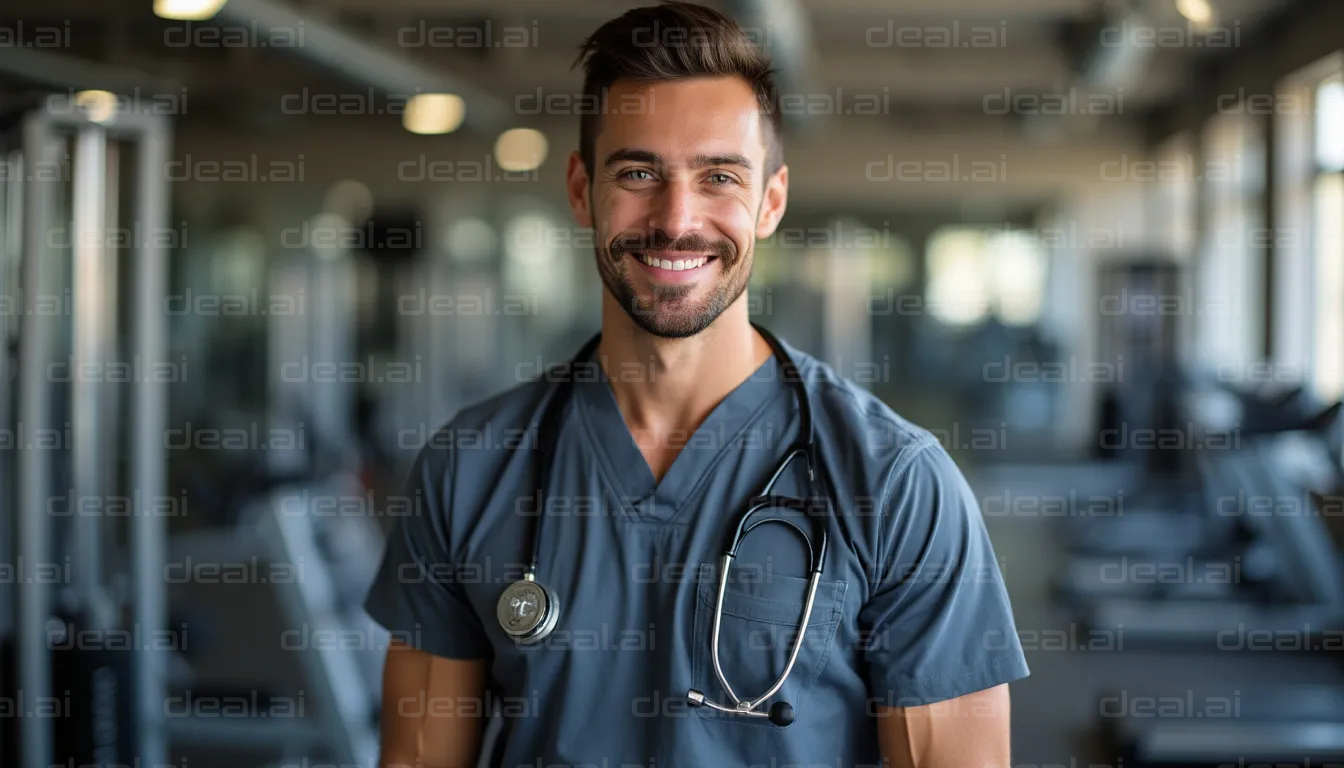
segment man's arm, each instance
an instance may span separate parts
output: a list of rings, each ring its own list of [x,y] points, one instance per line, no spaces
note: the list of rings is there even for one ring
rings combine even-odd
[[[457,660],[438,657],[395,640],[389,646],[383,675],[382,730],[380,768],[474,768],[478,759],[482,730],[487,669],[487,660]]]
[[[1008,685],[1002,684],[988,689],[929,705],[905,708],[879,708],[875,717],[882,755],[892,768],[1008,768],[1010,764],[1010,702]]]
[[[934,440],[904,451],[884,491],[887,550],[878,560],[878,578],[860,613],[860,627],[864,630],[870,702],[888,705],[871,714],[885,759],[896,768],[1006,768],[1010,763],[1009,692],[1006,684],[1029,675],[1004,582],[976,498],[955,463]]]

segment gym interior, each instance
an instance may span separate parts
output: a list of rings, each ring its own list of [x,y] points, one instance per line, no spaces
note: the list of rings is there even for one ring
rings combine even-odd
[[[376,766],[381,663],[390,638],[361,608],[394,517],[388,511],[420,446],[458,411],[565,361],[598,328],[601,291],[590,231],[575,226],[565,198],[565,170],[585,108],[576,47],[598,25],[639,3],[610,0],[6,0],[0,10],[0,391],[0,764],[7,766]],[[1032,675],[1012,685],[1014,766],[1344,765],[1344,477],[1338,409],[1344,389],[1344,4],[1336,0],[714,0],[770,52],[777,68],[791,181],[788,212],[776,234],[757,244],[750,314],[937,436],[971,482],[996,551]]]

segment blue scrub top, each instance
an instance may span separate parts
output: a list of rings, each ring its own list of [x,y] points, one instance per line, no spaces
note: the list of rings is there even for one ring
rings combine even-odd
[[[798,403],[774,356],[723,400],[691,435],[662,480],[656,482],[622,416],[600,365],[580,365],[557,445],[545,510],[538,510],[534,476],[535,425],[557,384],[542,377],[461,412],[423,447],[408,481],[407,496],[365,608],[399,639],[442,658],[490,660],[490,692],[483,702],[408,702],[404,713],[497,711],[505,728],[490,764],[498,766],[689,766],[882,765],[874,716],[882,706],[915,706],[945,700],[1025,677],[1028,673],[1004,586],[976,499],[939,441],[815,359],[787,345],[811,395],[818,448],[835,500],[826,566],[796,665],[782,689],[765,704],[787,700],[798,715],[792,726],[686,706],[686,692],[696,687],[718,703],[731,703],[714,673],[709,649],[720,558],[731,526],[777,465],[798,431]],[[728,682],[742,699],[766,692],[786,664],[806,595],[808,549],[785,525],[765,525],[745,539],[724,597],[720,658]],[[555,632],[535,645],[516,645],[495,620],[498,596],[527,569],[529,529],[544,514],[538,580],[556,592],[561,611]],[[805,496],[805,471],[796,460],[774,490]]]

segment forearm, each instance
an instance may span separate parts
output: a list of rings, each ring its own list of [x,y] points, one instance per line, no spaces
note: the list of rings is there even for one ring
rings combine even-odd
[[[1001,685],[954,699],[919,707],[901,708],[881,708],[875,716],[883,758],[893,768],[1007,768],[1011,765],[1010,732],[1010,703],[1007,685]]]
[[[483,696],[486,684],[487,666],[483,660],[450,660],[402,647],[389,652],[384,679],[380,768],[474,768],[478,760],[484,712]]]

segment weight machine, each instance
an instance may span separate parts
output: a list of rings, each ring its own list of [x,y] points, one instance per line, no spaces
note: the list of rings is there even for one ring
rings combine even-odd
[[[0,456],[0,559],[14,566],[4,584],[0,626],[12,656],[3,689],[14,709],[0,751],[6,765],[43,768],[57,762],[162,764],[167,761],[163,709],[167,654],[147,639],[168,628],[163,570],[167,520],[176,506],[165,485],[166,384],[183,372],[167,359],[164,299],[167,284],[168,198],[163,169],[171,143],[168,123],[161,115],[121,110],[101,98],[84,102],[57,94],[13,122],[1,138],[5,176],[0,203],[4,261],[0,268],[0,295],[9,311],[0,314],[0,336],[6,343],[0,364],[0,430],[8,444]],[[113,638],[130,638],[132,647],[107,644]]]

